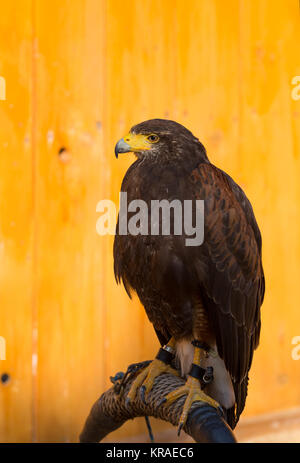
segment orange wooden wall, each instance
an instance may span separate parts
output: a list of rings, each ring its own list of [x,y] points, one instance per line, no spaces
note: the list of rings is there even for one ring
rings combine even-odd
[[[0,385],[0,441],[75,441],[91,405],[109,383],[108,377],[133,362],[154,357],[158,346],[153,331],[137,301],[130,301],[122,288],[115,285],[112,267],[112,237],[101,237],[96,234],[96,203],[105,198],[117,201],[122,177],[133,159],[130,155],[114,160],[113,145],[134,123],[153,117],[173,118],[190,128],[206,145],[211,161],[231,174],[244,188],[253,204],[262,232],[267,291],[262,316],[263,323],[261,345],[254,359],[246,416],[300,405],[300,363],[291,358],[292,338],[300,334],[300,270],[300,102],[291,80],[300,73],[299,46],[299,0],[56,0],[18,0],[17,4],[0,0],[0,75],[6,82],[6,99],[0,101],[0,334],[7,342],[6,360],[0,360],[0,374],[9,373],[11,381]],[[144,424],[138,420],[125,426],[114,438],[145,432]]]

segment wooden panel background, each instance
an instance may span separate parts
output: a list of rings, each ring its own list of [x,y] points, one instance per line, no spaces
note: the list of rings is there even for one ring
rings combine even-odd
[[[292,98],[292,78],[300,74],[299,47],[299,4],[297,0],[117,0],[18,0],[17,6],[1,0],[0,31],[0,74],[6,81],[6,101],[0,101],[0,333],[7,341],[7,359],[0,362],[0,374],[9,373],[10,381],[0,385],[0,442],[27,441],[76,441],[85,417],[95,399],[109,384],[109,375],[125,368],[128,363],[154,357],[158,346],[153,331],[138,302],[129,300],[123,288],[115,286],[112,265],[112,236],[101,237],[96,234],[96,204],[101,198],[117,201],[121,180],[133,157],[127,155],[116,161],[113,154],[114,143],[135,123],[153,117],[173,118],[190,128],[206,145],[211,161],[231,174],[244,188],[253,204],[262,231],[267,290],[264,306],[261,345],[255,356],[245,417],[300,405],[300,363],[291,358],[292,338],[300,334],[299,296],[300,228],[300,101]],[[135,420],[113,435],[114,440],[145,432],[144,421]],[[166,429],[165,424],[155,423],[155,429]]]

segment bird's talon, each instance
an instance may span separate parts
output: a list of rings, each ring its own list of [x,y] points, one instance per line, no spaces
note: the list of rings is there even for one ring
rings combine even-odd
[[[162,398],[158,404],[158,407],[162,406],[167,400],[165,397],[163,398]]]
[[[184,425],[184,423],[180,423],[178,429],[177,434],[179,438],[182,429]]]
[[[182,396],[186,395],[186,396],[182,411],[179,421],[178,431],[178,435],[179,435],[187,420],[191,407],[194,402],[199,402],[206,403],[213,407],[217,409],[221,409],[220,405],[216,401],[206,394],[204,392],[201,388],[198,380],[190,376],[189,376],[187,380],[185,385],[179,388],[174,390],[167,395],[164,399],[166,403],[171,404],[178,400]]]
[[[157,377],[162,374],[165,373],[173,374],[177,376],[178,372],[167,364],[157,359],[155,359],[137,375],[132,384],[128,393],[129,396],[132,400],[135,396],[139,389],[140,398],[145,405],[147,404],[147,397],[152,388],[156,378]]]
[[[145,406],[147,403],[145,396],[146,387],[143,385],[142,387],[141,385],[140,391],[140,395],[141,399]]]
[[[128,396],[125,400],[125,408],[128,410],[130,403],[130,399]]]
[[[219,405],[217,409],[223,418],[224,418],[224,413],[223,408]]]

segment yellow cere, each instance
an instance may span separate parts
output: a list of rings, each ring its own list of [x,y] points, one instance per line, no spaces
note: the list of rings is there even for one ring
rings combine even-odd
[[[130,147],[132,151],[136,151],[147,150],[151,149],[151,143],[148,139],[148,135],[142,134],[138,134],[128,133],[123,139]]]

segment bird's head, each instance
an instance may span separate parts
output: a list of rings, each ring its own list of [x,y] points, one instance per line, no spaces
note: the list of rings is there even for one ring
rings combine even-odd
[[[162,119],[152,119],[138,124],[132,127],[128,134],[118,141],[115,147],[115,152],[116,158],[121,153],[133,152],[139,158],[143,159],[147,158],[153,161],[161,162],[165,161],[174,161],[177,159],[185,159],[189,156],[193,156],[198,157],[200,154],[207,159],[205,149],[198,139],[187,129],[180,124],[174,121]]]

